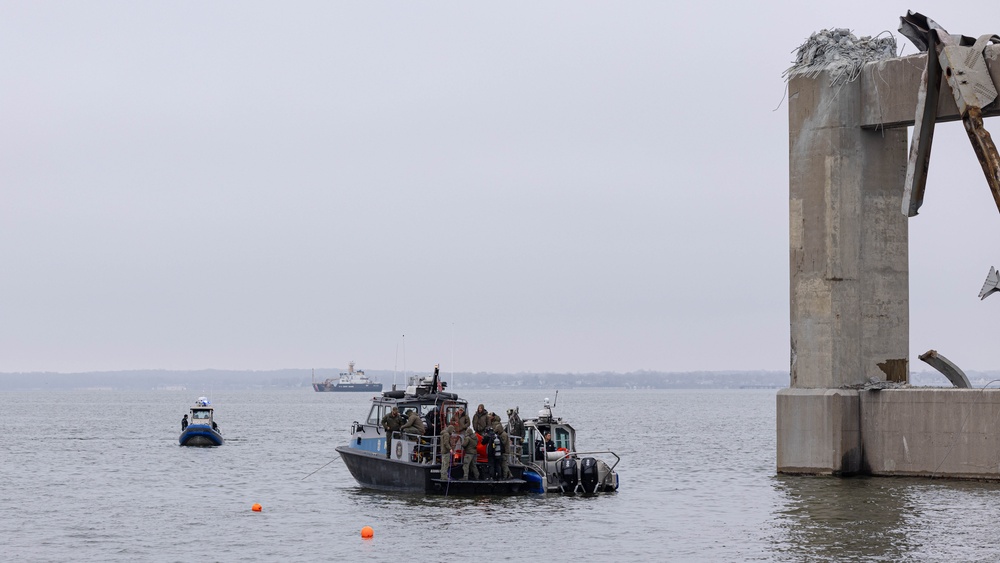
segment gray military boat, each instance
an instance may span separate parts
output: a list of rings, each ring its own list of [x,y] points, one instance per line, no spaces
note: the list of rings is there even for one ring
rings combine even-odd
[[[508,464],[512,477],[508,479],[464,479],[460,455],[445,454],[451,459],[449,474],[441,475],[440,430],[445,427],[459,408],[467,410],[467,402],[454,393],[446,392],[447,383],[440,380],[439,366],[435,366],[433,376],[413,376],[404,390],[385,391],[373,398],[366,419],[353,422],[348,442],[336,448],[355,480],[363,487],[381,490],[454,495],[511,495],[530,491],[526,488],[525,467],[514,454],[508,457]],[[425,432],[422,437],[394,432],[391,442],[393,451],[386,452],[386,435],[381,426],[381,419],[396,406],[401,413],[414,411],[425,420]],[[530,481],[536,482],[542,477],[535,475]]]

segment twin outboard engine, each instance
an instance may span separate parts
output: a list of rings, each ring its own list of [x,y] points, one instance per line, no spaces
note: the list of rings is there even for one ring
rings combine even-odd
[[[575,492],[578,484],[585,493],[593,493],[597,491],[600,482],[599,463],[597,459],[591,457],[580,459],[579,467],[576,458],[567,457],[560,460],[557,465],[557,473],[560,480],[560,484],[564,492]]]
[[[574,492],[579,480],[577,462],[575,458],[567,457],[560,460],[557,465],[557,473],[562,487],[564,491]]]
[[[583,489],[586,493],[594,493],[597,489],[599,481],[599,474],[597,460],[590,457],[581,459],[580,478],[580,482]]]

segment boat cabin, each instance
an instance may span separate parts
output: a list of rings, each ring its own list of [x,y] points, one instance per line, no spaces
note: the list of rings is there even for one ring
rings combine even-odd
[[[392,459],[429,462],[439,454],[438,440],[441,431],[459,408],[468,412],[468,403],[453,393],[445,392],[446,382],[435,382],[431,376],[412,376],[405,391],[401,390],[384,391],[380,396],[374,397],[367,418],[352,428],[352,447],[385,455],[386,437],[381,425],[382,418],[396,408],[405,422],[413,410],[424,421],[425,431],[420,440],[414,441],[404,434],[398,433],[392,437],[392,451],[388,457]]]
[[[520,445],[520,455],[522,462],[526,463],[548,460],[555,460],[563,457],[565,453],[575,451],[575,442],[576,434],[574,428],[561,418],[553,416],[548,399],[546,399],[543,407],[539,412],[539,418],[524,420],[525,435]],[[546,439],[546,435],[551,435],[551,444]]]
[[[190,409],[189,422],[190,425],[204,425],[214,429],[213,421],[214,409],[211,405],[211,402],[205,397],[200,397],[195,402],[194,406]]]
[[[210,426],[212,425],[213,415],[213,407],[205,407],[197,406],[191,408],[189,424],[200,424]]]

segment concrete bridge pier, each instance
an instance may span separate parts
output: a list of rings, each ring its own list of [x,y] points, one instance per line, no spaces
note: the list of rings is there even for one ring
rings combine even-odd
[[[858,393],[841,387],[864,384],[872,379],[906,382],[907,376],[909,310],[908,305],[908,242],[907,219],[900,211],[908,151],[906,129],[866,129],[861,127],[864,98],[861,81],[834,81],[830,71],[813,76],[793,76],[788,82],[790,168],[791,388],[778,394],[778,468],[788,472],[827,473],[855,473],[862,470],[863,460],[859,428]]]
[[[901,210],[908,152],[907,126],[913,125],[921,71],[925,66],[927,54],[898,58],[888,58],[866,63],[852,81],[823,68],[792,75],[789,81],[790,219],[790,312],[791,356],[790,387],[777,393],[777,470],[782,473],[934,476],[1000,480],[1000,389],[881,388],[865,384],[882,381],[907,382],[909,349],[908,256],[907,218]],[[947,85],[937,108],[937,122],[961,119]],[[1000,89],[1000,45],[986,46],[985,58],[993,84]],[[984,107],[984,116],[1000,115],[1000,102]],[[989,200],[988,187],[984,185],[984,203]]]

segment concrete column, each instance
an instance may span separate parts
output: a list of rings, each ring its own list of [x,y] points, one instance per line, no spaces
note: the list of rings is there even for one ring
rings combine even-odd
[[[908,251],[907,220],[900,210],[907,155],[907,129],[877,130],[860,128],[861,112],[864,102],[860,81],[831,84],[828,72],[822,72],[814,78],[795,76],[789,81],[791,344],[791,388],[834,388],[863,383],[870,378],[907,380],[908,336]]]
[[[908,242],[907,219],[900,210],[908,151],[906,129],[879,130],[863,129],[860,122],[865,101],[860,81],[831,84],[830,75],[823,71],[815,77],[793,76],[789,83],[790,208],[791,388],[779,392],[777,404],[777,465],[780,473],[850,474],[868,472],[863,449],[858,392],[842,387],[866,383],[871,378],[906,381],[908,352]]]

